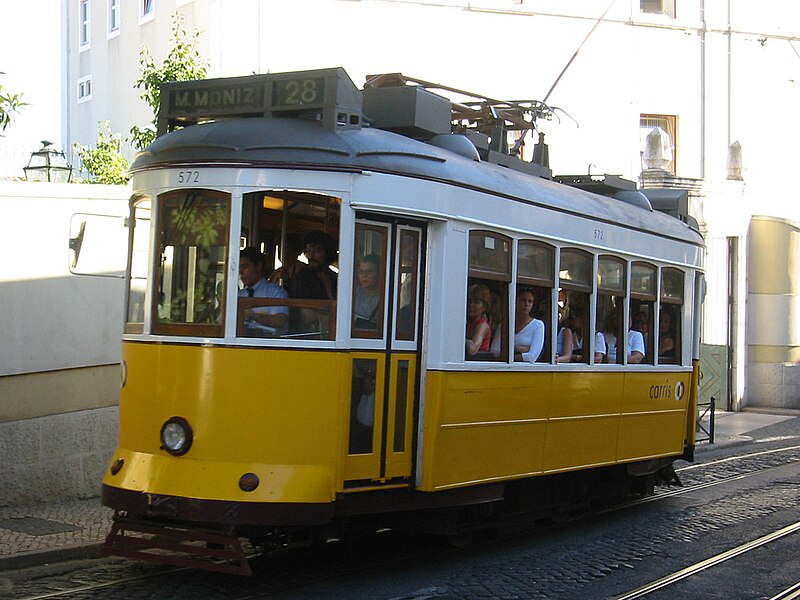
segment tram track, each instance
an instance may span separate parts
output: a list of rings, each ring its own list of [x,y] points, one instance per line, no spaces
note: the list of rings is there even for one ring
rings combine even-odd
[[[764,545],[800,531],[800,521],[794,523],[753,540],[684,568],[625,594],[615,598],[615,600],[632,600],[643,597],[700,573],[724,562],[754,550]],[[797,598],[800,593],[800,583],[771,598],[773,600],[780,598]]]
[[[392,551],[388,561],[385,553],[376,552],[366,560],[362,556],[350,557],[360,552],[352,545],[340,549],[347,556],[338,556],[331,565],[318,569],[304,569],[294,566],[291,556],[287,557],[281,580],[267,583],[264,574],[274,570],[273,558],[257,555],[250,555],[256,569],[256,579],[261,579],[265,587],[260,583],[242,585],[242,595],[237,595],[232,584],[225,595],[206,595],[207,600],[222,598],[233,600],[253,600],[270,594],[285,593],[302,586],[317,585],[339,578],[352,577],[361,573],[390,569],[411,560],[437,560],[456,553],[458,549],[408,547],[401,542],[396,542],[401,549]],[[747,479],[781,467],[800,462],[800,444],[726,458],[675,469],[679,473],[691,473],[698,482],[665,491],[659,491],[655,495],[587,512],[582,518],[630,509],[639,505],[653,502]],[[183,567],[166,567],[158,571],[94,583],[81,583],[73,586],[67,581],[60,581],[62,589],[45,591],[16,597],[16,600],[38,600],[82,598],[106,598],[116,595],[114,589],[122,590],[127,586],[144,584],[166,578],[174,582],[176,577],[184,584],[181,574],[193,571]],[[511,532],[507,531],[493,540],[510,539],[530,534],[533,528],[526,528]],[[311,561],[316,562],[331,562],[324,549],[311,550]],[[219,575],[196,572],[200,582],[207,579],[213,587],[217,585]],[[774,598],[800,598],[800,584]],[[541,532],[555,529],[559,525],[545,526],[533,526]],[[783,534],[795,533],[800,527],[799,521],[792,530]],[[719,469],[724,466],[727,475],[721,477]],[[478,549],[482,543],[476,542],[470,546]],[[242,581],[236,578],[227,581]]]

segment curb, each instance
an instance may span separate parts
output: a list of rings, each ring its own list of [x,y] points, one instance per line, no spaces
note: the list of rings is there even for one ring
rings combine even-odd
[[[0,571],[15,570],[41,566],[75,560],[92,559],[101,558],[102,542],[79,544],[52,549],[31,551],[4,556],[0,556]]]

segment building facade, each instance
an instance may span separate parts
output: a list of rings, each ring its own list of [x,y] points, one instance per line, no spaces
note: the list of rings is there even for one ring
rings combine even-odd
[[[796,364],[800,321],[786,314],[787,350],[783,353],[747,352],[754,332],[763,331],[762,314],[748,307],[750,270],[749,236],[761,226],[751,224],[755,215],[800,222],[800,205],[782,182],[793,167],[790,140],[796,139],[800,125],[787,117],[800,101],[800,40],[791,29],[800,19],[800,4],[774,1],[711,0],[577,0],[567,3],[556,0],[296,0],[292,2],[197,0],[63,0],[63,146],[94,144],[99,122],[110,121],[112,130],[126,135],[133,125],[146,126],[154,117],[133,84],[139,76],[140,52],[146,47],[157,65],[168,55],[176,13],[189,36],[200,30],[199,51],[209,61],[209,78],[342,66],[359,86],[369,74],[395,72],[496,98],[544,100],[555,109],[556,118],[538,124],[549,146],[550,166],[556,174],[615,174],[640,182],[643,188],[664,188],[686,193],[688,210],[701,222],[708,244],[704,342],[722,358],[718,375],[717,407],[737,409],[747,406],[800,407],[798,388],[787,387],[777,396],[754,383],[763,379],[765,356],[771,365]],[[769,277],[782,278],[799,263],[791,259],[784,268],[758,262]],[[780,304],[792,312],[796,303]]]

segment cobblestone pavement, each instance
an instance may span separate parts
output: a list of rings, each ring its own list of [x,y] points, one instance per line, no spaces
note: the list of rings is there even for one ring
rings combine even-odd
[[[111,526],[112,511],[101,505],[98,497],[87,499],[13,507],[0,507],[0,571],[99,555],[99,550]],[[715,445],[698,444],[698,453],[731,444],[750,442],[749,432],[797,418],[798,413],[780,415],[755,412],[728,413],[717,411],[715,421]]]

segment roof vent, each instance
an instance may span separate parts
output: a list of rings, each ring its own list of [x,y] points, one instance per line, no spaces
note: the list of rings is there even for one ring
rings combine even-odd
[[[464,135],[458,134],[442,134],[431,138],[428,143],[452,152],[468,159],[480,162],[481,160],[478,150],[471,140]]]
[[[653,210],[652,206],[648,198],[640,190],[623,190],[613,194],[613,198],[644,209],[652,212]]]

